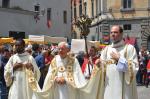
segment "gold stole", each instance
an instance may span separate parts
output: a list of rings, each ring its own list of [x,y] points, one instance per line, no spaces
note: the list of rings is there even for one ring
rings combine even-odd
[[[132,67],[133,63],[132,65],[133,61],[134,60],[128,60],[128,56],[127,58],[128,52],[127,54],[128,50],[127,51],[128,44],[126,44],[125,49],[124,57],[126,58],[128,66],[128,71],[127,72],[123,72],[122,79],[122,99],[124,99],[124,81],[125,81],[127,85],[131,85],[133,81],[134,77],[133,66]],[[106,62],[105,60],[104,67],[104,84],[105,82],[106,71],[107,65],[111,64],[115,64],[118,63],[112,60],[107,60]],[[106,53],[106,60],[107,58],[107,52],[108,48],[107,46]]]
[[[128,49],[127,51],[128,44],[126,44],[125,49],[124,57],[126,58],[128,66],[128,70],[125,74],[125,80],[127,84],[127,85],[131,85],[131,84],[133,81],[134,77],[133,66],[132,67],[133,63],[132,65],[133,61],[134,60],[128,60],[128,52],[127,54]],[[112,60],[108,60],[104,62],[104,73],[106,77],[106,71],[107,65],[112,64],[116,64],[117,62]],[[106,49],[106,60],[107,58],[107,54],[108,46]]]
[[[74,61],[75,59],[71,57],[67,56],[67,60],[68,60],[66,68],[67,76],[67,81],[71,86],[76,87],[75,84],[73,76],[73,69]],[[38,81],[35,79],[34,74],[32,70],[26,69],[26,73],[28,81],[29,86],[30,86],[33,91],[37,92],[41,91],[38,84]],[[56,76],[59,69],[57,66],[56,62],[56,58],[54,58],[51,63],[52,75],[51,75],[49,84],[46,89],[47,90],[43,90],[46,91],[51,88],[54,83],[54,79]]]
[[[128,66],[128,70],[125,74],[125,80],[127,85],[131,85],[133,81],[134,77],[134,76],[133,65],[132,67],[133,63],[132,65],[133,61],[134,60],[128,60],[128,56],[127,58],[128,52],[127,54],[128,50],[127,49],[128,45],[127,43],[126,47],[125,51],[126,50],[124,55],[127,60]],[[133,52],[133,51],[132,50],[132,52]]]

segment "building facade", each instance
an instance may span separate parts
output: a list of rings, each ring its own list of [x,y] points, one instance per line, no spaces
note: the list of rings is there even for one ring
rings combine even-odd
[[[91,24],[90,30],[91,30],[89,35],[88,38],[90,40],[99,40],[107,44],[108,42],[109,44],[109,32],[112,25],[120,25],[123,27],[124,31],[124,37],[127,37],[136,38],[139,47],[144,47],[149,49],[150,51],[150,25],[149,27],[150,19],[150,0],[78,0],[76,1],[82,1],[82,13],[87,15],[91,18],[93,19],[92,26]],[[79,2],[77,7],[77,5],[76,4],[76,9],[79,9],[75,12],[78,13],[80,12],[79,6],[81,3]],[[72,12],[75,13],[74,11],[76,10],[72,9]],[[79,14],[76,14],[77,18]],[[74,4],[71,5],[74,6]]]
[[[54,36],[71,38],[71,5],[70,0],[0,0],[0,36],[3,37],[7,37],[12,36],[16,38],[20,37],[25,38],[27,38],[29,34],[38,35],[43,35]]]
[[[110,25],[111,28],[111,25],[118,24],[122,26],[124,30],[124,36],[134,37],[138,40],[137,41],[139,47],[144,47],[150,50],[150,46],[149,41],[150,31],[148,34],[147,31],[149,30],[148,26],[146,26],[144,25],[148,25],[149,19],[150,15],[150,8],[149,10],[150,4],[150,0],[107,0],[107,8],[110,14],[111,13],[113,17],[113,20],[109,20],[108,22]],[[144,26],[146,27],[144,29],[143,25]]]

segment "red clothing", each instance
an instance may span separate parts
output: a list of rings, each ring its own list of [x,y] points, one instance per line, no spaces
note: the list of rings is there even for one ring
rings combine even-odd
[[[147,66],[147,70],[150,70],[150,61],[149,59]]]
[[[82,70],[83,74],[86,68],[86,66],[90,61],[88,60],[90,59],[86,57],[85,56],[84,61],[82,65]],[[95,62],[99,57],[96,56],[92,58],[92,63],[90,64],[95,64]]]
[[[52,62],[50,61],[54,58],[51,56],[47,56],[49,57],[45,57],[45,64],[48,64],[50,62]]]
[[[84,73],[86,66],[87,62],[88,64],[88,59],[86,58],[84,58],[84,61],[82,65],[82,73]]]

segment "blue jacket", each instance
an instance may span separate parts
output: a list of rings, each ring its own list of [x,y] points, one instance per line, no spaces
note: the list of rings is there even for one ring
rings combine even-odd
[[[45,59],[43,55],[41,54],[35,57],[35,58],[37,65],[39,68],[40,69],[44,68],[45,64]]]

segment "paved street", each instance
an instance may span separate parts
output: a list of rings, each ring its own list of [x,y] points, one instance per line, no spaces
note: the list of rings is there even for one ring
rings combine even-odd
[[[149,88],[144,87],[146,86],[137,86],[138,91],[138,95],[139,99],[150,99],[150,85]]]

